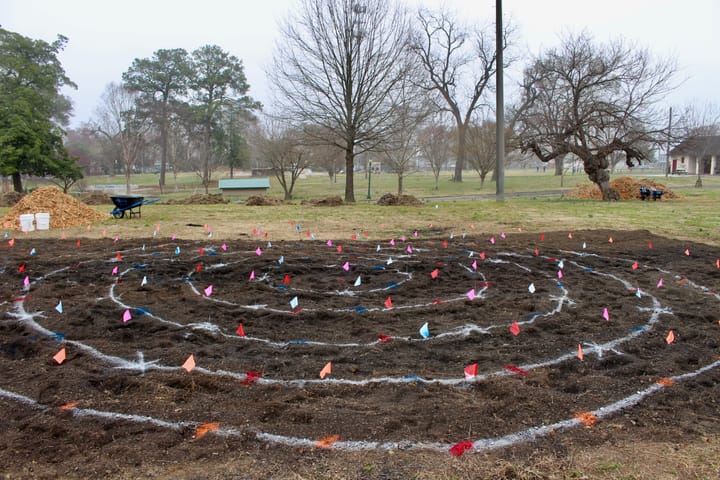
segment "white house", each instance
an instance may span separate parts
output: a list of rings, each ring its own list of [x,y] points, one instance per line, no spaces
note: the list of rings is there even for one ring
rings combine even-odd
[[[718,164],[718,157],[720,157],[720,136],[701,136],[689,138],[683,141],[670,151],[670,173],[683,173],[695,175],[701,174],[716,175],[719,173]]]

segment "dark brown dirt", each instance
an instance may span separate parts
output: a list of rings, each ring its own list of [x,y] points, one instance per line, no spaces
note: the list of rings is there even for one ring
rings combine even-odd
[[[324,242],[213,241],[127,240],[37,240],[20,238],[2,243],[0,349],[0,466],[9,478],[482,478],[466,457],[529,458],[539,449],[561,457],[577,445],[600,447],[637,438],[681,443],[720,433],[720,274],[717,247],[679,242],[642,232],[566,232],[429,239],[361,240],[329,246]],[[449,452],[452,446],[463,441],[476,442],[459,460]],[[592,412],[597,422],[587,427],[575,419],[578,414]],[[464,380],[464,368],[477,363],[478,378]],[[181,367],[192,354],[197,367],[189,372]],[[67,357],[61,365],[52,358],[64,347]],[[321,380],[319,373],[330,362],[333,372]],[[436,476],[420,477],[432,463]],[[427,323],[430,338],[422,337],[421,327]],[[333,460],[343,456],[342,471]],[[518,321],[519,335],[510,331]]]

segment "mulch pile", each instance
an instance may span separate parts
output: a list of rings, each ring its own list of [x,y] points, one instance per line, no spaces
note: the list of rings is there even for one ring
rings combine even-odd
[[[81,226],[109,218],[109,213],[104,213],[94,209],[69,195],[63,193],[57,188],[50,186],[45,186],[37,189],[25,196],[8,211],[0,220],[0,224],[5,229],[20,230],[20,215],[25,214],[50,213],[50,229],[60,229]]]
[[[640,187],[643,185],[652,190],[659,190],[664,192],[661,199],[676,199],[681,197],[675,193],[664,185],[649,179],[636,179],[629,177],[620,177],[610,182],[610,186],[619,192],[620,200],[631,200],[635,199],[640,200]],[[580,199],[602,199],[602,195],[596,184],[592,183],[577,184],[577,187],[566,195],[567,198]]]
[[[409,206],[422,206],[422,201],[411,195],[396,195],[389,193],[385,193],[376,203],[377,205],[384,206],[392,206],[396,205]]]
[[[325,198],[317,199],[305,200],[300,203],[304,205],[321,206],[340,206],[344,204],[342,198],[338,196],[330,196]]]
[[[249,206],[268,206],[283,205],[287,202],[278,198],[262,195],[254,195],[248,197],[245,203]]]
[[[166,201],[165,204],[174,205],[197,205],[204,204],[202,205],[223,204],[228,203],[228,200],[223,198],[222,194],[195,194],[191,196],[183,199],[171,199]]]

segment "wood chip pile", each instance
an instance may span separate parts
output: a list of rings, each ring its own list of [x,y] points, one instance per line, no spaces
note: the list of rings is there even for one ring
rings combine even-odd
[[[201,205],[224,204],[229,202],[223,198],[222,194],[195,194],[183,199],[170,199],[165,202],[165,204],[172,205]]]
[[[99,220],[103,220],[110,217],[109,213],[101,212],[92,208],[69,195],[63,193],[57,188],[50,186],[41,187],[26,195],[5,214],[0,220],[3,229],[20,230],[20,224],[19,219],[21,214],[50,213],[50,229],[60,229],[80,226],[89,224]]]
[[[636,179],[629,177],[620,177],[610,182],[610,186],[618,191],[621,200],[631,200],[635,199],[640,200],[640,187],[643,185],[652,190],[659,190],[664,192],[662,198],[663,200],[668,199],[676,199],[680,197],[664,185],[649,179]],[[577,184],[577,187],[566,195],[567,198],[582,199],[601,199],[602,195],[597,185],[592,183]]]

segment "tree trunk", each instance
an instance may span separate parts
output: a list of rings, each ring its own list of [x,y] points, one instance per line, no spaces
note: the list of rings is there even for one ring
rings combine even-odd
[[[12,175],[13,187],[14,191],[19,193],[23,193],[23,188],[21,174],[19,173],[13,173]]]
[[[561,155],[555,158],[555,176],[562,176],[564,172],[564,161],[565,155]]]
[[[166,170],[168,151],[168,143],[167,120],[167,100],[165,99],[162,107],[161,136],[161,162],[160,169],[159,186],[161,193],[162,193],[166,183]]]
[[[602,194],[602,199],[606,201],[616,201],[620,199],[619,193],[615,189],[610,186],[610,175],[607,169],[609,165],[607,160],[603,157],[593,157],[584,160],[584,169],[591,181],[597,184]]]
[[[402,195],[403,191],[403,176],[404,175],[400,174],[398,176],[398,197]]]
[[[345,197],[344,201],[347,203],[355,203],[354,190],[354,179],[353,175],[354,171],[354,146],[353,142],[348,142],[345,151],[345,161],[346,178],[345,187]]]
[[[464,166],[466,153],[466,127],[461,122],[457,122],[458,142],[458,148],[455,167],[453,178],[453,182],[462,182],[462,174]]]

